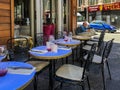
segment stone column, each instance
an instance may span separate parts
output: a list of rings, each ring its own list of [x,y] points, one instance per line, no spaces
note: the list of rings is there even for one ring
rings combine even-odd
[[[34,41],[34,31],[35,33],[34,27],[35,29],[34,24],[34,14],[35,16],[34,12],[35,8],[34,10],[34,0],[30,0],[30,22],[31,20],[30,24],[31,28],[31,33],[30,33]]]
[[[43,31],[43,19],[42,21],[43,13],[43,1],[41,0],[36,0],[36,33],[42,33]]]
[[[57,0],[57,16],[56,14],[57,18],[57,22],[58,22],[57,28],[58,32],[61,31],[63,31],[63,24],[64,26],[63,21],[63,0]]]

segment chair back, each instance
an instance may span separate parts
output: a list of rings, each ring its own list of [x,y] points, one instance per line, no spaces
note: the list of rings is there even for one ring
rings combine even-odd
[[[98,43],[98,49],[100,47],[104,39],[105,31],[106,30],[103,30],[100,35]]]
[[[113,45],[113,41],[114,39],[110,40],[106,43],[103,53],[102,58],[102,63],[104,63],[104,60],[108,60],[106,59],[108,58],[111,51]]]
[[[92,61],[96,50],[97,44],[93,43],[95,44],[92,44],[91,48],[88,53],[87,58],[85,61],[84,67],[83,74],[82,78],[84,78],[85,71],[89,69],[89,65],[90,65]]]
[[[7,40],[7,48],[9,56],[10,61],[11,60],[20,61],[24,61],[28,59],[28,55],[29,45],[28,39],[25,37],[18,37],[14,38],[11,38]]]
[[[43,33],[38,33],[37,32],[36,37],[35,41],[36,40],[35,42],[35,46],[38,46],[43,45],[43,41],[44,41],[43,37]]]
[[[98,43],[98,46],[96,54],[101,56],[103,52],[104,42],[104,40],[105,30],[103,30],[100,35]]]

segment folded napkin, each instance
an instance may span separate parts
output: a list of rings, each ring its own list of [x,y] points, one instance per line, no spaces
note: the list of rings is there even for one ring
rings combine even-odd
[[[29,66],[31,67],[25,66],[10,66],[7,68],[14,69],[33,69],[33,67]]]
[[[47,50],[43,50],[35,49],[31,49],[30,52],[33,52],[43,54],[49,52]]]
[[[17,74],[26,75],[30,75],[34,70],[35,72],[35,67],[31,68],[27,67],[29,68],[25,67],[21,67],[23,66],[19,67],[15,66],[17,67],[8,67],[8,73],[13,74]]]

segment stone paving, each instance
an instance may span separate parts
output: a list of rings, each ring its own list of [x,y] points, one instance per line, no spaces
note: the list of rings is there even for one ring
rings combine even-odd
[[[112,76],[112,80],[109,80],[108,76],[109,77],[106,67],[105,68],[106,87],[106,90],[120,90],[120,34],[118,33],[106,33],[105,36],[104,42],[105,40],[105,42],[112,39],[113,38],[115,39],[114,42],[112,50],[109,57],[109,61],[108,61],[109,63]],[[91,74],[90,72],[90,80],[91,90],[103,90],[102,87],[103,87],[102,84],[102,80],[100,68],[97,66],[95,66],[92,72]],[[39,77],[38,90],[48,90],[48,82],[49,84],[48,75],[48,70],[46,70],[46,71],[40,74]],[[64,85],[62,90],[82,90],[81,88],[77,86],[73,86],[69,84],[66,84]],[[32,84],[31,84],[24,90],[33,90]],[[86,89],[84,90],[88,90],[87,85],[86,83]],[[57,89],[60,90],[62,89]]]

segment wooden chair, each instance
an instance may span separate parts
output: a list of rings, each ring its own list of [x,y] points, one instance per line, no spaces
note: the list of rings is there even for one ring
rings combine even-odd
[[[87,66],[89,59],[91,61],[93,58],[95,52],[96,46],[96,44],[93,44],[90,51],[89,50],[88,56],[85,63],[83,67],[78,66],[70,64],[65,64],[58,69],[55,74],[55,79],[60,82],[61,82],[61,87],[62,85],[62,83],[67,83],[75,85],[78,85],[82,87],[82,90],[84,90],[84,82],[86,79],[88,84],[89,90],[90,90],[90,86],[88,76],[86,75],[86,71],[88,67],[88,64]]]

